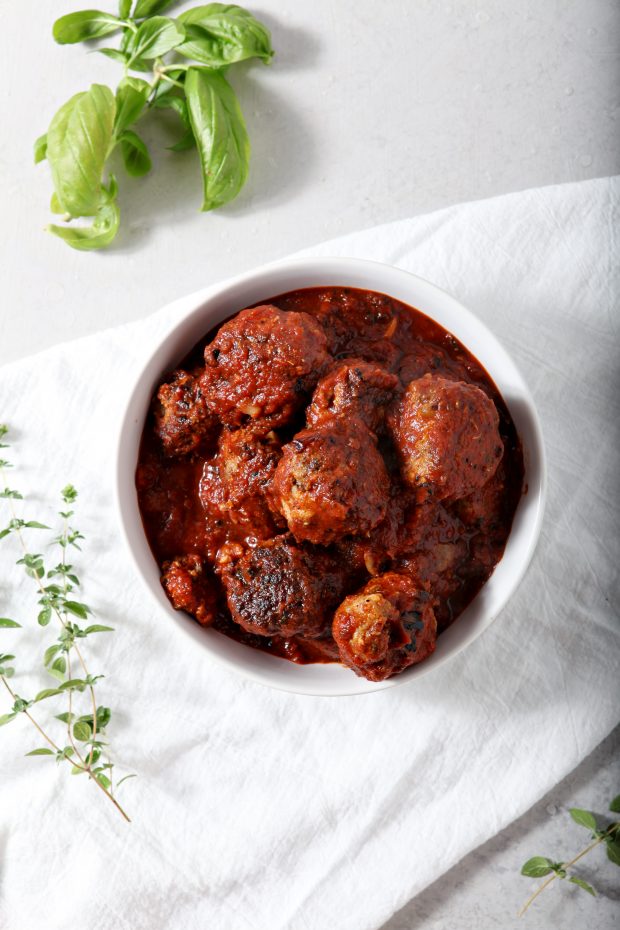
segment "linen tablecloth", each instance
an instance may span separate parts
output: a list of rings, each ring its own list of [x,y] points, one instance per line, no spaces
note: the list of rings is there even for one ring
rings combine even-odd
[[[618,721],[619,628],[618,458],[620,424],[618,227],[620,180],[604,179],[513,194],[371,229],[313,248],[304,254],[361,256],[396,264],[441,285],[477,313],[504,343],[526,375],[542,418],[549,463],[549,503],[537,554],[521,587],[490,629],[453,661],[413,684],[362,697],[317,699],[276,692],[235,677],[154,613],[121,542],[112,504],[113,444],[122,405],[136,365],[175,316],[168,308],[143,321],[51,349],[0,370],[0,419],[13,427],[13,484],[32,495],[25,512],[36,519],[52,518],[48,502],[70,480],[81,490],[75,520],[87,538],[75,561],[87,579],[85,597],[117,632],[87,640],[92,668],[108,676],[99,684],[100,701],[114,709],[109,731],[115,760],[140,776],[122,786],[119,793],[134,822],[127,826],[94,787],[46,758],[25,759],[22,754],[40,743],[23,718],[0,730],[0,926],[16,930],[83,928],[113,930],[370,930],[378,927],[398,908],[472,849],[524,812],[593,749]],[[11,559],[12,539],[0,542],[2,614],[24,622],[24,631],[0,630],[0,649],[18,654],[15,688],[24,695],[36,687],[24,672],[41,639],[32,590]]]

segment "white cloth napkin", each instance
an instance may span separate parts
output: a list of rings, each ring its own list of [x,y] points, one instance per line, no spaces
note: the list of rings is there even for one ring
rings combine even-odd
[[[618,717],[619,496],[618,256],[614,254],[620,179],[604,179],[509,195],[371,229],[309,250],[307,254],[363,256],[394,263],[436,282],[472,308],[505,343],[528,379],[543,419],[550,468],[548,509],[537,555],[516,596],[488,631],[450,664],[414,683],[364,697],[317,699],[275,692],[242,680],[216,664],[153,612],[121,543],[111,501],[113,437],[134,362],[171,323],[172,308],[148,319],[53,349],[0,370],[0,419],[13,424],[15,441],[13,483],[33,495],[25,513],[38,520],[50,516],[43,503],[69,480],[81,490],[76,520],[87,538],[77,564],[86,569],[87,598],[116,633],[87,640],[94,670],[106,672],[99,698],[114,709],[110,731],[115,759],[140,775],[120,789],[134,823],[128,826],[85,778],[72,778],[50,759],[23,759],[23,752],[40,744],[23,718],[0,730],[2,880],[0,926],[16,930],[81,928],[127,930],[368,930],[375,927],[473,848],[521,814],[585,757],[612,728]],[[25,622],[25,631],[0,630],[0,649],[18,653],[16,689],[28,695],[31,681],[19,673],[40,640],[33,595],[18,571],[6,572],[11,539],[0,542],[2,614]]]

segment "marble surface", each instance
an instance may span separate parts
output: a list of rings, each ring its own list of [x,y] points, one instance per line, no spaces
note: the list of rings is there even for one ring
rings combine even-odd
[[[253,146],[250,181],[236,202],[215,214],[200,214],[200,178],[193,155],[174,156],[165,151],[174,131],[147,123],[143,133],[153,152],[154,172],[142,182],[121,178],[122,231],[112,249],[100,254],[78,254],[44,233],[51,189],[47,165],[32,166],[32,145],[62,101],[94,81],[114,83],[118,67],[103,57],[54,45],[49,32],[55,16],[88,5],[76,0],[3,2],[3,27],[0,42],[6,74],[20,76],[5,82],[0,95],[3,131],[0,136],[1,245],[0,364],[73,337],[143,316],[182,293],[342,233],[464,201],[534,186],[619,173],[620,7],[616,0],[570,0],[564,3],[517,0],[501,4],[493,0],[385,0],[380,5],[369,0],[262,0],[253,7],[271,27],[277,55],[272,68],[242,65],[232,77],[244,109]],[[517,873],[530,854],[578,851],[584,835],[564,813],[573,803],[604,811],[609,798],[620,791],[620,731],[616,731],[581,767],[512,827],[473,853],[393,917],[383,930],[458,930],[517,927],[516,912],[533,885]],[[598,901],[571,887],[552,888],[518,925],[572,930],[585,924],[604,930],[616,925],[619,897],[617,871],[600,856],[583,866],[601,892]]]

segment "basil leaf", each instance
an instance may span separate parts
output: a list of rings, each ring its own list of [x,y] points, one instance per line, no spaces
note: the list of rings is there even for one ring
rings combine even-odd
[[[196,140],[191,129],[186,131],[180,139],[174,144],[167,147],[169,151],[175,152],[177,153],[189,150],[196,147]]]
[[[522,875],[530,877],[542,877],[551,873],[553,869],[553,862],[546,857],[536,856],[528,860],[523,866],[521,870]]]
[[[187,101],[182,97],[172,93],[165,93],[158,97],[153,101],[153,105],[157,108],[166,108],[173,109],[179,116],[185,128],[190,128],[190,124],[188,110]]]
[[[620,795],[617,795],[612,801],[609,806],[609,810],[616,813],[620,813]]]
[[[146,145],[143,141],[136,133],[131,130],[127,130],[120,137],[121,150],[126,171],[130,175],[136,177],[140,177],[146,174],[151,170],[152,164]]]
[[[118,86],[116,94],[116,112],[114,126],[114,133],[118,136],[138,119],[142,113],[151,89],[149,84],[142,79],[131,77],[125,77]]]
[[[250,153],[250,146],[243,117],[233,90],[221,73],[191,67],[186,74],[185,89],[192,130],[197,143],[202,167],[204,195],[202,210],[206,211],[219,207],[233,199],[239,192],[247,179]]]
[[[585,810],[574,808],[570,808],[569,813],[573,820],[579,825],[584,827],[594,832],[597,828],[596,821],[594,815],[590,812]]]
[[[49,128],[47,155],[57,196],[65,212],[74,217],[94,215],[100,209],[102,186],[102,171],[111,146],[116,105],[114,96],[108,87],[94,83],[89,91],[76,94],[55,115]]]
[[[268,63],[273,55],[269,30],[246,10],[238,6],[212,3],[189,10],[180,15],[178,20],[185,27],[188,40],[178,47],[178,52],[186,57],[212,67],[221,67],[231,63],[257,57]]]
[[[121,21],[115,16],[96,10],[87,10],[68,14],[56,20],[53,26],[53,37],[58,44],[72,44],[101,37],[116,31],[122,26]]]
[[[134,18],[150,17],[162,11],[168,7],[171,6],[174,0],[138,0],[134,13]]]
[[[111,48],[97,48],[96,51],[115,61],[124,65],[128,62],[129,56],[125,53],[117,49]]]
[[[47,134],[44,134],[38,137],[34,144],[34,159],[35,165],[46,159],[47,145]]]
[[[122,19],[126,19],[129,17],[133,0],[119,0],[119,17]]]
[[[65,213],[65,211],[60,202],[55,192],[53,192],[50,199],[50,211],[54,214],[61,215]]]
[[[120,215],[115,199],[110,196],[104,200],[97,211],[93,224],[89,227],[64,227],[53,225],[47,227],[48,231],[62,239],[73,248],[84,251],[93,250],[105,247],[111,243],[116,235],[119,227]]]
[[[133,36],[128,48],[131,55],[130,64],[142,59],[153,59],[163,55],[182,43],[185,37],[183,29],[177,25],[174,20],[163,17],[154,17],[143,22]]]

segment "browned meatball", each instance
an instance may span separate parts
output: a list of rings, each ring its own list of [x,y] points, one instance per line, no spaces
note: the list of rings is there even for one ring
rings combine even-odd
[[[274,535],[277,526],[283,527],[285,523],[280,515],[271,506],[271,487],[275,470],[281,454],[281,445],[276,435],[272,432],[264,436],[255,434],[247,429],[223,431],[219,437],[217,455],[207,463],[200,482],[199,491],[203,506],[208,513],[219,512],[220,516],[247,529],[248,534],[260,539]]]
[[[399,455],[403,479],[416,491],[419,502],[431,497],[436,500],[461,498],[483,485],[494,473],[502,456],[503,446],[498,428],[499,418],[495,405],[481,389],[465,382],[448,380],[436,375],[429,374],[410,383],[401,399],[389,415],[389,422],[395,446]]]
[[[233,319],[221,327],[215,339],[205,348],[205,368],[202,385],[207,402],[215,414],[226,424],[236,426],[252,423],[265,427],[285,424],[307,401],[307,396],[329,363],[325,335],[320,325],[309,314],[283,311],[268,305],[242,311]]]
[[[320,635],[329,621],[331,612],[342,596],[344,582],[341,574],[326,553],[296,544],[286,536],[280,536],[252,548],[235,545],[226,546],[220,551],[218,567],[226,592],[228,606],[234,621],[247,631],[264,636]]]
[[[308,425],[319,425],[333,416],[356,417],[366,424],[371,431],[377,432],[383,424],[386,406],[391,402],[398,379],[377,365],[360,359],[346,359],[339,363],[326,375],[318,383],[306,415]]]
[[[183,610],[192,615],[203,625],[209,625],[215,619],[217,611],[217,600],[215,591],[208,577],[206,569],[200,557],[196,555],[186,555],[163,564],[161,582],[173,607],[178,610]]]
[[[296,539],[327,545],[347,534],[366,535],[386,514],[389,482],[383,459],[377,449],[375,438],[361,421],[334,419],[327,423],[301,431],[291,442],[283,447],[283,455],[276,470],[273,487],[275,501]]]
[[[370,580],[362,590],[346,598],[334,614],[332,630],[343,663],[354,670],[358,675],[372,681],[381,681],[426,658],[434,651],[436,639],[436,622],[429,595],[420,589],[410,577],[394,573],[386,573]]]
[[[172,380],[161,385],[157,393],[155,404],[155,433],[159,438],[167,455],[186,455],[196,450],[204,440],[214,434],[217,425],[217,421],[207,406],[197,377],[182,370],[178,370],[173,373]]]

